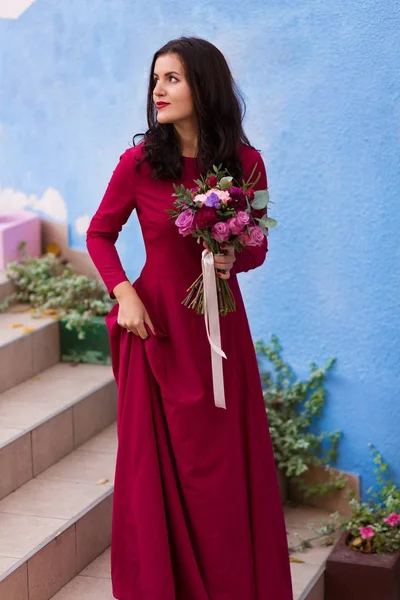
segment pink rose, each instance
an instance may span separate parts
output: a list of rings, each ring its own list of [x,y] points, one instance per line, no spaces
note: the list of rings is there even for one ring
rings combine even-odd
[[[368,526],[364,527],[361,527],[360,530],[361,537],[364,539],[370,538],[374,537],[375,534],[374,529],[372,526]]]
[[[193,232],[196,228],[193,226],[194,216],[194,212],[190,209],[186,209],[176,218],[175,224],[179,229],[179,233],[185,236]]]
[[[389,515],[389,516],[384,518],[384,521],[388,523],[392,527],[400,523],[400,515],[394,512]]]
[[[247,245],[250,246],[260,246],[263,244],[264,238],[265,237],[262,229],[258,226],[255,226],[250,228],[250,240]]]
[[[212,231],[212,237],[218,242],[224,242],[229,240],[231,233],[230,229],[229,224],[228,222],[218,222],[213,226]]]
[[[240,234],[238,239],[243,246],[247,246],[249,245],[250,237],[249,233],[246,231],[241,234]]]
[[[245,246],[262,246],[265,236],[260,226],[255,226],[250,228],[248,232],[242,233],[239,237],[239,241]]]
[[[230,227],[231,232],[236,235],[238,235],[242,233],[245,227],[249,222],[250,219],[249,214],[243,211],[239,211],[236,217],[231,218],[228,222]]]

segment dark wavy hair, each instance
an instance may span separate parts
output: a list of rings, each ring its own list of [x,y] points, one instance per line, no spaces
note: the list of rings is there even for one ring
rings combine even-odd
[[[143,134],[136,134],[133,139],[133,145],[137,136],[144,137],[144,155],[137,165],[137,169],[144,160],[149,161],[153,178],[168,179],[178,179],[182,172],[183,163],[179,137],[172,123],[164,124],[158,123],[153,98],[154,82],[154,67],[158,57],[170,53],[177,53],[184,67],[187,80],[191,89],[198,132],[198,144],[197,165],[202,174],[211,169],[213,164],[222,164],[237,181],[243,176],[243,167],[237,152],[240,142],[252,147],[243,129],[242,123],[246,110],[245,101],[234,80],[226,60],[221,51],[208,41],[195,37],[182,37],[170,41],[155,53],[151,64],[147,103],[147,114],[148,130]]]

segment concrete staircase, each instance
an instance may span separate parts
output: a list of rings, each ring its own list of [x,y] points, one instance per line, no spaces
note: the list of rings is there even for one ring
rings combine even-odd
[[[110,367],[91,365],[72,365],[59,362],[59,324],[51,319],[33,319],[30,312],[18,307],[0,315],[0,600],[48,600],[110,546],[111,508],[116,447],[116,388]],[[11,285],[0,275],[0,302],[11,290]]]
[[[112,600],[109,564],[109,551],[114,468],[116,449],[116,389],[110,367],[90,365],[72,365],[59,362],[59,331],[57,322],[49,318],[33,319],[30,311],[21,306],[0,315],[0,600]],[[296,600],[323,600],[323,566],[330,549],[320,548],[297,555],[306,562],[291,564]],[[286,510],[288,534],[292,541],[309,535],[305,523],[327,515],[325,510],[303,507]],[[11,290],[11,286],[0,273],[0,302]]]

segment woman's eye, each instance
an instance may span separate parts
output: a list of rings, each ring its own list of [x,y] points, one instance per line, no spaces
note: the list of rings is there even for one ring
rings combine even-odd
[[[178,82],[178,79],[174,76],[170,75],[169,77],[169,81],[175,80],[174,81]],[[159,78],[154,78],[153,80],[154,86],[156,86],[159,80],[157,79]]]

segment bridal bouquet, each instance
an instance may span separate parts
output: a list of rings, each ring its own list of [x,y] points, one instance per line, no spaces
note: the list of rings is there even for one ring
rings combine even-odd
[[[260,190],[254,191],[254,187],[259,180],[261,173],[252,181],[258,164],[256,164],[247,182],[243,180],[241,185],[234,185],[233,177],[221,166],[213,166],[213,170],[194,182],[198,186],[187,190],[183,185],[174,185],[175,209],[167,209],[168,212],[183,236],[191,235],[197,238],[199,244],[204,239],[213,254],[222,254],[221,244],[231,243],[237,252],[248,246],[259,246],[263,244],[264,236],[268,236],[268,229],[273,227],[278,223],[267,215],[267,206],[271,202],[268,190]],[[189,293],[182,303],[200,314],[204,314],[204,285],[202,273],[187,290]],[[235,310],[235,301],[228,282],[216,276],[219,314],[224,315]]]

